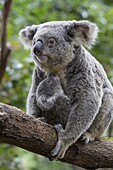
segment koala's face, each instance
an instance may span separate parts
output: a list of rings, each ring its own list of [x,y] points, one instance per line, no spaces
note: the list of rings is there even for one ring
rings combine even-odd
[[[34,58],[36,62],[44,63],[49,66],[53,65],[51,66],[61,65],[69,61],[71,57],[68,59],[69,56],[72,52],[72,43],[71,39],[69,42],[69,37],[67,41],[66,36],[67,38],[67,32],[65,28],[66,27],[58,26],[40,26],[37,31],[33,38],[32,43],[32,47],[31,49],[32,55]]]
[[[63,93],[63,91],[62,87],[60,83],[60,81],[57,75],[50,75],[50,76],[43,80],[39,85],[37,89],[37,96],[41,96],[46,95],[46,97],[58,96],[59,95]]]
[[[97,25],[88,21],[57,21],[55,22],[50,22],[43,24],[38,25],[34,25],[30,27],[26,27],[26,28],[20,31],[20,38],[25,48],[30,48],[31,50],[32,55],[34,59],[37,64],[46,65],[47,67],[51,66],[55,67],[56,66],[64,66],[68,64],[73,58],[74,56],[73,52],[74,46],[79,47],[77,46],[85,45],[90,47],[94,43],[97,36],[98,30]]]

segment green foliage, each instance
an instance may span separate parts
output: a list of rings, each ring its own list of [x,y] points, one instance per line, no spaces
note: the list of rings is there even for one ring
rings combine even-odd
[[[52,169],[57,170],[72,170],[72,166],[68,164],[59,162],[51,162],[46,158],[37,155],[22,149],[18,148],[19,147],[15,147],[8,145],[4,144],[0,146],[0,170],[48,170]]]
[[[35,154],[33,154],[22,149],[18,151],[21,153],[20,154],[20,158],[23,165],[23,168],[27,170],[29,169],[32,170],[48,170],[52,169],[57,170],[71,170],[71,166],[67,164],[59,162],[50,162],[48,159],[38,155],[38,156]],[[29,161],[29,165],[28,163]]]
[[[106,1],[108,0],[83,0],[85,1],[74,0],[68,1],[70,0],[39,0],[35,1],[27,0],[18,0],[20,1],[13,0],[8,26],[8,40],[12,46],[12,53],[9,60],[4,78],[3,83],[2,91],[0,91],[0,101],[13,105],[17,106],[25,111],[26,98],[31,84],[31,80],[32,72],[34,64],[28,50],[27,53],[20,44],[18,38],[18,33],[20,29],[28,25],[34,24],[38,24],[43,22],[55,20],[74,20],[72,19],[79,20],[86,19],[91,21],[96,22],[100,29],[99,37],[95,47],[91,51],[96,58],[102,63],[105,68],[112,83],[113,83],[113,38],[113,0]],[[9,145],[0,145],[0,170],[44,170],[53,169],[55,170],[72,169],[72,166],[66,165],[59,162],[55,162],[51,163],[46,159],[31,153],[18,148],[12,147]],[[3,5],[4,0],[0,0],[0,23],[2,18],[1,12]]]
[[[22,168],[20,161],[18,158],[18,155],[16,149],[13,148],[15,147],[8,145],[4,144],[0,146],[0,170],[21,170]]]
[[[113,140],[113,137],[103,137],[104,140]]]

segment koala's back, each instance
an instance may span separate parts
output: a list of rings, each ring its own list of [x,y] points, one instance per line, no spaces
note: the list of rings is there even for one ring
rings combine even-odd
[[[87,63],[88,61],[89,65],[91,65],[93,71],[93,75],[95,75],[95,79],[97,83],[97,86],[101,84],[103,85],[101,86],[103,89],[104,91],[104,88],[108,88],[111,92],[113,95],[113,88],[109,80],[105,71],[103,67],[91,54],[87,51],[87,56],[86,54],[87,58]]]
[[[97,91],[100,91],[100,93],[103,93],[104,88],[108,88],[111,93],[113,93],[113,88],[109,80],[108,79],[103,67],[102,66],[87,50],[82,47],[82,51],[81,49],[78,49],[78,53],[76,55],[75,53],[75,58],[69,64],[67,67],[66,77],[65,75],[65,77],[67,82],[66,85],[66,91],[68,95],[72,98],[78,93],[81,93],[80,97],[81,96],[82,96],[83,91],[82,90],[83,87],[86,88],[87,91],[90,85],[92,88],[96,88]],[[72,94],[72,88],[74,88],[74,92]],[[80,88],[79,83],[80,81],[81,86]],[[82,88],[82,84],[84,85]]]

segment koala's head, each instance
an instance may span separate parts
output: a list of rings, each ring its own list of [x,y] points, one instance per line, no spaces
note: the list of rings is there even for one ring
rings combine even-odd
[[[51,74],[49,76],[42,81],[39,85],[37,89],[37,96],[39,97],[45,95],[49,97],[56,96],[54,97],[61,95],[63,92],[62,86],[61,86],[59,77],[57,75]]]
[[[60,83],[59,77],[56,75],[52,74],[50,75],[39,84],[36,91],[36,98],[37,104],[40,108],[42,110],[48,110],[52,108],[56,100],[56,98],[63,94],[64,94]]]
[[[74,57],[73,50],[74,47],[78,47],[82,45],[90,48],[95,42],[98,32],[98,28],[95,24],[88,21],[77,21],[73,20],[75,21],[56,21],[44,23],[45,24],[35,25],[29,26],[24,29],[21,30],[19,34],[20,39],[22,43],[26,49],[31,49],[31,52],[34,59],[37,64],[40,64],[48,66],[60,66],[68,64],[73,58]]]

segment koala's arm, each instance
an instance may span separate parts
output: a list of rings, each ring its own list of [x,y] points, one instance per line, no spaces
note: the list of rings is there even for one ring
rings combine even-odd
[[[27,99],[27,107],[26,105],[27,109],[27,114],[32,116],[36,117],[36,118],[40,116],[40,110],[36,103],[36,91],[37,87],[39,84],[44,78],[44,73],[37,67],[35,67],[33,73],[32,79],[32,83]]]
[[[92,85],[89,85],[85,80],[83,81],[79,80],[81,81],[77,83],[77,85],[74,90],[76,90],[72,93],[76,96],[73,97],[73,103],[71,106],[70,112],[66,126],[65,130],[63,129],[61,125],[56,125],[55,127],[58,133],[58,141],[56,146],[52,152],[52,154],[51,154],[53,158],[51,159],[56,159],[63,158],[68,147],[77,141],[77,140],[83,133],[87,131],[87,130],[90,126],[95,118],[98,112],[101,105],[102,98],[103,94],[102,93],[101,88],[96,88],[95,82],[92,79]],[[81,90],[80,88],[81,86]],[[75,93],[77,94],[74,94]]]

